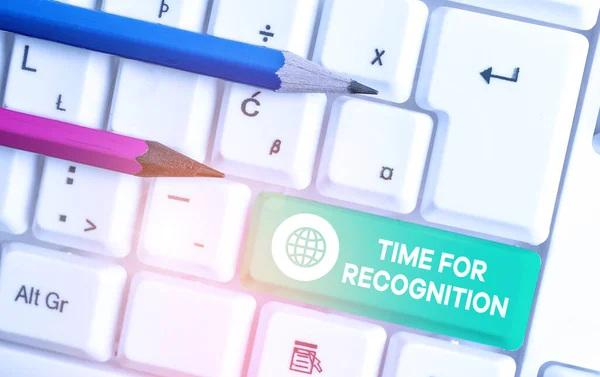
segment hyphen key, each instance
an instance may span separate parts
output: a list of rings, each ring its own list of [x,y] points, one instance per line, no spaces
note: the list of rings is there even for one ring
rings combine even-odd
[[[511,350],[518,349],[523,342],[540,267],[540,257],[532,251],[368,214],[276,194],[261,194],[256,201],[245,261],[243,283],[250,288],[296,300],[447,335]]]

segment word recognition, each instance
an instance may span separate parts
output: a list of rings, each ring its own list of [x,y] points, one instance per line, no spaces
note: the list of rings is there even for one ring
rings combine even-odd
[[[500,297],[480,291],[424,279],[419,277],[410,280],[404,273],[393,274],[384,269],[376,270],[370,267],[360,266],[346,262],[342,278],[342,283],[368,289],[374,289],[379,292],[391,291],[394,295],[401,296],[407,294],[413,299],[436,303],[440,305],[449,305],[466,310],[472,310],[481,314],[498,315],[505,319],[510,299],[506,297]],[[428,271],[435,271],[439,274],[443,275],[450,272],[456,277],[485,282],[484,274],[487,270],[487,263],[482,260],[474,259],[445,252],[438,253],[434,250],[416,246],[411,250],[403,243],[379,239],[381,247],[380,260],[408,267],[416,268]],[[437,254],[441,255],[434,265],[434,258]]]

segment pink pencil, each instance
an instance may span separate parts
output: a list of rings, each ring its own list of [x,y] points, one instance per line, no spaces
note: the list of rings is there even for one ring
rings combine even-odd
[[[157,142],[143,140],[57,121],[0,108],[0,145],[36,153],[141,177],[158,177],[162,176],[181,177],[225,177],[222,173],[185,156]]]

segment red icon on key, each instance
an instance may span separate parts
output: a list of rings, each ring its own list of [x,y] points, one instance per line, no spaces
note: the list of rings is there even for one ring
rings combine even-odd
[[[289,370],[306,374],[312,375],[315,370],[319,373],[323,371],[321,364],[321,360],[318,359],[316,355],[317,345],[300,341],[295,341],[293,352],[289,368]]]

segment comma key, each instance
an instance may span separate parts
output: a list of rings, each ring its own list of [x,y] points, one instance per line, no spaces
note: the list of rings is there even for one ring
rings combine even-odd
[[[119,310],[126,278],[126,271],[120,266],[65,253],[19,243],[10,243],[3,247],[0,270],[0,338],[15,342],[102,362],[112,357]]]

